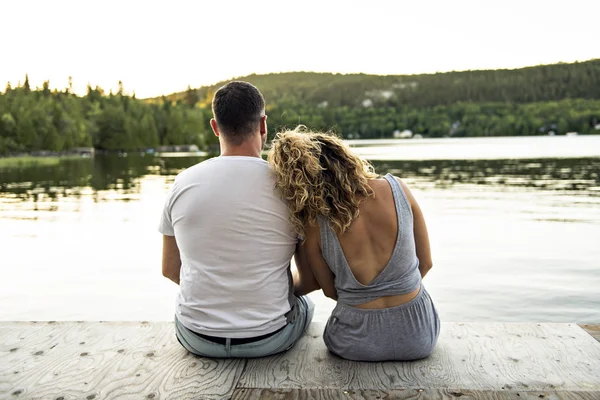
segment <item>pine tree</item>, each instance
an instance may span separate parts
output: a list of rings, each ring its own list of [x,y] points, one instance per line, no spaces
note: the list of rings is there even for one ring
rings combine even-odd
[[[30,86],[28,74],[26,74],[25,77],[25,81],[23,85],[23,88],[27,94],[31,90]]]

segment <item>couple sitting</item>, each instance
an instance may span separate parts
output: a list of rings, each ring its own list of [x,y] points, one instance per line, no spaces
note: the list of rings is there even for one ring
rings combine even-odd
[[[372,361],[417,359],[427,357],[435,346],[440,328],[437,312],[421,281],[432,265],[426,226],[418,204],[404,182],[388,174],[382,180],[336,136],[299,130],[279,133],[273,142],[266,162],[260,156],[268,134],[264,99],[256,87],[244,82],[230,82],[215,93],[212,105],[214,116],[210,125],[220,141],[221,156],[207,160],[185,170],[177,176],[166,202],[159,229],[163,235],[163,275],[180,285],[176,306],[175,325],[177,338],[188,351],[203,356],[218,358],[267,356],[290,349],[304,333],[313,316],[314,304],[304,295],[319,289],[337,302],[324,331],[324,341],[330,351],[346,359]],[[293,256],[297,268],[292,275],[290,263]]]

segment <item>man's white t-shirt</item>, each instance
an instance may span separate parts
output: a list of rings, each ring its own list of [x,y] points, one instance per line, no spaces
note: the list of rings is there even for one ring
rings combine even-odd
[[[212,336],[237,338],[254,337],[274,332],[286,324],[285,314],[290,310],[291,280],[290,263],[298,239],[288,218],[289,213],[286,205],[275,190],[275,180],[266,161],[256,157],[232,156],[220,156],[200,163],[183,171],[177,176],[166,201],[159,229],[164,235],[175,236],[181,254],[180,291],[177,297],[176,316],[183,325],[195,332]]]

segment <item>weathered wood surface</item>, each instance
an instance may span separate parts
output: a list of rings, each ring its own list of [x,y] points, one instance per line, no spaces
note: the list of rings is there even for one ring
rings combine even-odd
[[[470,390],[426,389],[370,390],[317,389],[236,389],[233,395],[233,400],[346,400],[350,399],[381,400],[391,399],[398,400],[410,399],[419,400],[428,400],[432,399],[441,400],[533,400],[600,400],[600,392],[552,392],[532,391],[528,392],[508,391],[504,392],[492,391]]]
[[[580,324],[578,325],[598,341],[600,342],[600,324]]]
[[[444,324],[438,347],[429,359],[412,362],[358,363],[344,360],[328,353],[321,339],[323,324],[313,324],[304,338],[289,352],[271,357],[251,360],[212,360],[190,355],[176,342],[172,322],[141,323],[137,322],[0,322],[0,399],[224,399],[290,398],[295,399],[429,399],[523,399],[534,398],[557,399],[600,399],[600,344],[576,324]]]
[[[369,389],[387,390],[398,389],[463,389],[505,391],[600,391],[600,344],[575,324],[520,324],[448,323],[443,324],[439,342],[433,354],[428,359],[411,362],[359,363],[348,361],[329,354],[320,336],[322,327],[311,326],[308,333],[296,346],[286,353],[263,359],[249,360],[236,388],[268,388],[301,389],[315,388],[360,390]]]
[[[211,398],[219,399],[231,397],[235,385],[245,364],[245,360],[213,360],[196,357],[190,354],[181,347],[174,336],[173,324],[169,322],[140,323],[136,322],[82,322],[31,323],[25,322],[0,323],[0,399],[33,399],[123,399],[132,398],[162,399],[166,397],[174,399]]]

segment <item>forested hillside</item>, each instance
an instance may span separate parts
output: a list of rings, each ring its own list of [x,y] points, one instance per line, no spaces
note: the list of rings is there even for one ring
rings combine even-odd
[[[352,107],[361,106],[364,100],[370,99],[378,105],[397,107],[409,106],[414,107],[429,107],[453,104],[459,102],[502,102],[525,103],[551,101],[566,99],[593,99],[600,100],[600,59],[579,63],[547,65],[511,70],[492,70],[470,71],[415,75],[393,75],[383,76],[360,74],[339,74],[298,72],[262,75],[251,75],[240,79],[256,84],[269,102],[306,102],[316,105],[326,100],[330,106],[345,106]],[[213,86],[196,89],[201,100],[211,99],[213,91],[226,82],[222,82]],[[185,93],[177,93],[167,97],[174,99],[184,98]]]
[[[597,132],[595,128],[600,122],[600,59],[578,63],[547,65],[511,70],[466,71],[433,74],[380,76],[360,74],[349,75],[299,72],[249,76],[240,78],[256,85],[265,96],[271,131],[302,124],[314,129],[336,131],[346,137],[374,138],[391,137],[394,131],[408,129],[427,137],[460,136],[487,136],[561,134],[571,131],[587,134]],[[225,82],[168,96],[170,100],[194,103],[199,107],[209,107],[213,92]]]
[[[332,130],[348,138],[390,138],[396,130],[408,129],[427,137],[495,136],[557,134],[573,131],[583,134],[600,133],[600,59],[580,63],[548,65],[512,70],[469,71],[432,74],[379,76],[362,74],[337,74],[298,72],[247,76],[238,79],[254,83],[266,97],[270,136],[277,130],[303,124],[315,130]],[[85,97],[76,96],[69,87],[62,91],[50,90],[48,81],[42,88],[32,89],[26,77],[23,85],[13,88],[8,85],[0,97],[0,154],[47,150],[59,152],[80,146],[93,146],[99,149],[112,150],[142,149],[174,144],[195,144],[202,148],[216,142],[207,122],[211,116],[210,103],[215,90],[226,82],[157,98],[140,100],[125,94],[121,85],[117,93],[106,94],[102,89],[89,87]]]

